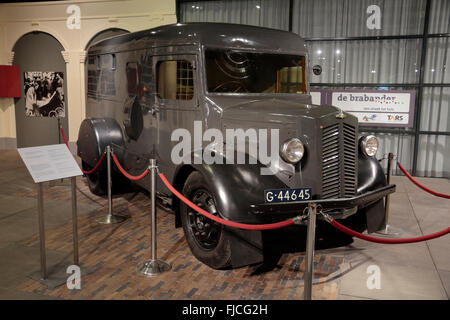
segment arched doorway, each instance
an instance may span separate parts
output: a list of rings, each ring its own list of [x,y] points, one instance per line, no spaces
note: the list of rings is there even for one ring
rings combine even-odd
[[[20,66],[21,78],[22,97],[15,99],[15,109],[16,125],[17,147],[27,147],[61,143],[56,115],[65,115],[60,120],[66,135],[68,135],[68,120],[67,91],[65,80],[67,79],[65,62],[61,52],[64,48],[59,41],[49,34],[35,31],[22,36],[16,43],[13,49],[15,53],[13,64]]]

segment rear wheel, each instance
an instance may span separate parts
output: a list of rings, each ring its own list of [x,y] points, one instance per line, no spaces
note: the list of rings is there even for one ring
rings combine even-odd
[[[214,269],[221,269],[231,265],[231,253],[229,236],[225,231],[223,225],[215,222],[205,217],[183,203],[181,203],[180,209],[181,219],[185,236],[189,246],[194,256],[200,261]],[[189,175],[183,189],[183,195],[196,205],[210,213],[218,216],[218,214],[213,194],[207,185],[202,175],[198,172],[194,172]]]
[[[92,173],[90,174],[86,174],[90,191],[94,194],[100,196],[106,195],[107,191],[107,175],[105,171],[103,171],[99,168]],[[92,167],[84,161],[82,161],[82,167],[84,171],[87,171],[92,170],[93,167]]]

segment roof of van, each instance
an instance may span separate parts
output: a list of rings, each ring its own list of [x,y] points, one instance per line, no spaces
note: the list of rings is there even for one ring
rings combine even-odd
[[[100,53],[128,45],[132,43],[145,45],[158,46],[193,44],[199,44],[207,47],[224,48],[233,48],[264,49],[272,51],[304,52],[306,48],[304,40],[296,34],[285,31],[253,26],[236,24],[218,23],[190,23],[182,24],[178,23],[159,27],[118,36],[101,41],[94,44],[89,48],[89,53]]]

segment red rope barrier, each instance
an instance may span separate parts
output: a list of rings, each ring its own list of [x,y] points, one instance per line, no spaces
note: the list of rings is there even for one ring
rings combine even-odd
[[[90,170],[86,171],[82,169],[81,170],[83,174],[87,175],[91,174],[96,171],[103,161],[105,157],[105,153],[103,153],[96,165]],[[66,139],[64,131],[62,127],[60,127],[60,131],[64,142],[69,150],[70,152],[70,148]]]
[[[173,187],[162,173],[159,176],[168,189],[187,205],[201,214],[212,220],[224,225],[247,230],[265,230],[276,229],[286,227],[294,224],[293,218],[284,221],[270,224],[265,224],[255,225],[232,222],[213,215],[199,207],[186,198]],[[350,229],[339,223],[335,219],[331,219],[330,224],[339,230],[351,236],[364,240],[377,243],[388,244],[399,244],[412,243],[430,240],[443,236],[450,233],[450,227],[438,232],[427,235],[412,238],[392,239],[378,238],[362,234]],[[397,163],[402,172],[415,184],[422,189],[436,196],[450,199],[450,195],[448,195],[436,192],[418,183],[406,170],[398,161]],[[117,167],[124,176],[131,180],[139,180],[143,178],[150,172],[147,168],[141,175],[133,176],[127,173],[120,164],[116,156],[112,153],[112,157]],[[82,170],[83,173],[90,174],[97,170],[100,165],[103,161],[105,157],[105,153],[103,153],[97,164],[91,170],[87,171]],[[62,126],[60,129],[64,142],[70,151]]]
[[[422,185],[413,178],[400,163],[397,162],[397,164],[403,173],[415,184],[420,188],[433,195],[444,198],[449,199],[450,199],[450,195],[439,193],[428,188]]]
[[[178,197],[182,201],[187,205],[199,213],[212,220],[224,225],[236,228],[248,230],[265,230],[276,229],[286,227],[294,224],[294,220],[290,219],[280,222],[269,224],[262,224],[256,225],[246,224],[229,221],[213,215],[199,207],[186,198],[173,187],[162,173],[160,173],[159,176],[168,189]]]
[[[371,242],[386,244],[397,244],[412,243],[424,241],[429,240],[443,236],[450,233],[450,227],[438,232],[423,236],[410,238],[394,239],[377,238],[362,234],[350,229],[339,223],[336,220],[332,219],[329,223],[336,228],[345,233],[351,236],[364,240]]]
[[[149,172],[149,170],[147,169],[141,174],[137,176],[133,176],[127,173],[120,164],[115,154],[112,154],[112,157],[117,167],[122,174],[129,179],[135,181],[140,180],[146,176]]]
[[[103,153],[96,165],[90,170],[88,171],[86,171],[82,169],[81,170],[84,174],[88,175],[96,171],[103,161],[106,155],[107,154]]]
[[[70,148],[66,139],[64,131],[62,127],[60,127],[60,131],[64,142],[69,150],[70,150]]]

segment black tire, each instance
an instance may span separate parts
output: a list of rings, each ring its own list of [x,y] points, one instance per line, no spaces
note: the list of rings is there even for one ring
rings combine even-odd
[[[318,237],[325,241],[325,243],[334,246],[338,246],[347,245],[353,242],[353,237],[339,230],[332,226],[327,222],[318,220]],[[337,221],[341,224],[353,230],[361,233],[367,229],[366,224],[365,212],[360,211],[345,219],[338,219]]]
[[[103,171],[99,167],[97,170],[90,174],[86,175],[88,182],[88,186],[91,192],[96,195],[98,196],[102,196],[106,195],[107,191],[107,175],[105,171]],[[94,167],[92,167],[84,161],[82,161],[82,167],[84,171],[88,171],[92,169]]]
[[[231,266],[231,250],[230,241],[228,233],[224,230],[224,226],[209,219],[198,213],[183,203],[181,203],[180,208],[181,219],[185,236],[192,253],[197,259],[212,268],[217,269],[222,269]],[[182,192],[185,197],[203,209],[213,214],[218,215],[213,194],[208,187],[203,177],[200,173],[195,171],[189,175],[186,181]]]
[[[360,233],[361,233],[367,229],[366,215],[364,211],[358,211],[358,212],[347,218],[339,222],[349,228]]]

